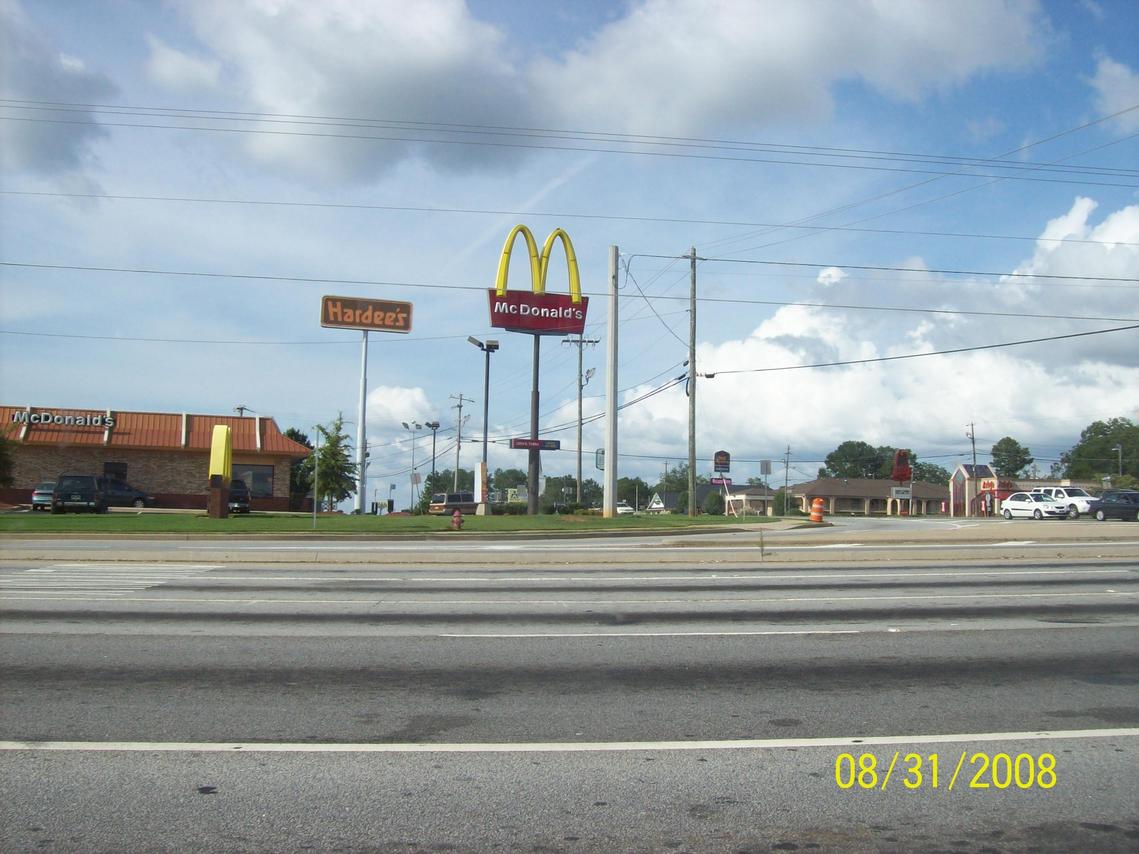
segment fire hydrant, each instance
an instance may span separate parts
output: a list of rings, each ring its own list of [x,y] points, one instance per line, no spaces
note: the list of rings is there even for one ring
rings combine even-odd
[[[452,512],[451,523],[452,530],[461,530],[464,521],[462,513],[460,509],[457,508]]]

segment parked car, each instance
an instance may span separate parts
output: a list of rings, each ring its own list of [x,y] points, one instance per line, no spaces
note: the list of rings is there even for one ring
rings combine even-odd
[[[622,501],[617,503],[615,508],[618,515],[634,514],[635,512],[634,508],[629,505],[625,502]]]
[[[61,474],[57,481],[53,490],[51,509],[51,513],[62,513],[67,511],[105,513],[107,509],[106,501],[100,485],[100,478],[93,475]]]
[[[140,490],[121,480],[105,478],[101,478],[100,483],[108,506],[142,508],[155,506],[156,501],[154,497]]]
[[[1093,510],[1096,520],[1104,521],[1110,518],[1134,521],[1139,521],[1139,491],[1129,490],[1108,490],[1103,493],[1093,506]]]
[[[1001,501],[1001,512],[1006,520],[1017,516],[1041,519],[1046,517],[1057,518],[1066,518],[1069,512],[1067,504],[1040,493],[1017,492]]]
[[[1040,493],[1067,504],[1069,518],[1078,518],[1082,514],[1087,514],[1091,512],[1091,503],[1095,498],[1081,488],[1077,487],[1065,486],[1067,487],[1040,487],[1032,490],[1033,493]]]
[[[250,509],[251,495],[248,487],[242,479],[232,479],[229,488],[228,511],[234,513],[249,513]]]
[[[31,507],[32,511],[45,510],[50,510],[52,506],[52,496],[56,485],[55,481],[48,481],[37,484],[33,489],[31,501]]]

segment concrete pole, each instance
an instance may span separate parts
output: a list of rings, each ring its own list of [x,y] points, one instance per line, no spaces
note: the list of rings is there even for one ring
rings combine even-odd
[[[696,251],[693,245],[690,256],[690,326],[688,382],[689,402],[688,471],[688,516],[693,517],[697,516],[696,497],[696,395],[697,388],[696,357]]]
[[[603,499],[603,516],[610,519],[616,515],[616,502],[618,471],[618,432],[617,428],[618,384],[618,264],[619,254],[617,245],[611,245],[609,253],[609,296],[607,342],[606,393],[606,430],[604,446]]]
[[[357,472],[356,513],[363,515],[366,496],[366,474],[367,460],[366,437],[367,367],[368,345],[368,330],[362,330],[361,376],[357,426]]]

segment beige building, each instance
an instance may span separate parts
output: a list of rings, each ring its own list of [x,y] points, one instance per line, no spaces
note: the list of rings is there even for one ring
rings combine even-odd
[[[55,480],[62,473],[91,474],[121,480],[155,496],[158,507],[206,508],[209,459],[213,427],[221,424],[232,428],[233,477],[244,479],[251,489],[253,510],[288,510],[291,462],[309,455],[309,449],[285,436],[272,418],[259,416],[248,417],[0,405],[0,432],[11,444],[14,480],[12,488],[0,490],[0,500],[13,504],[29,503],[32,489],[39,482]]]
[[[790,489],[792,500],[803,513],[809,514],[814,498],[822,498],[826,515],[944,515],[948,514],[949,486],[918,481],[904,487],[891,480],[852,478],[820,478],[810,482],[794,485]],[[910,489],[910,497],[899,497],[898,490]]]

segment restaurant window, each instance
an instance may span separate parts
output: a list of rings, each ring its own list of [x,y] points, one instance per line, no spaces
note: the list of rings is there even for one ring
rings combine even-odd
[[[126,481],[128,466],[126,462],[103,462],[103,476],[109,480]]]
[[[232,477],[243,480],[249,488],[252,498],[273,498],[274,470],[273,465],[260,465],[241,463],[234,463],[232,469]]]

